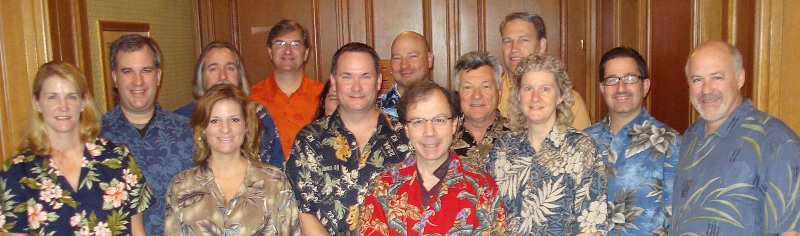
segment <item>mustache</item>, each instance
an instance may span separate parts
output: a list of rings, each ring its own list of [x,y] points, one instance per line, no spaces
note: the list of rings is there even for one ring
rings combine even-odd
[[[708,102],[717,100],[721,98],[723,96],[719,94],[706,94],[698,97],[698,101],[703,102]]]

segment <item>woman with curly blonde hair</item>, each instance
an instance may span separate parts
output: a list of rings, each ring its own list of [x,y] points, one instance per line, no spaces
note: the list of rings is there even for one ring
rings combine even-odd
[[[573,119],[570,107],[574,101],[572,95],[572,84],[564,68],[563,63],[553,56],[544,54],[534,54],[522,60],[514,70],[509,117],[511,121],[512,131],[505,134],[498,140],[489,154],[486,170],[495,177],[506,208],[509,230],[514,235],[599,235],[606,230],[607,204],[607,185],[602,161],[596,153],[594,142],[590,136],[577,130],[570,126]]]

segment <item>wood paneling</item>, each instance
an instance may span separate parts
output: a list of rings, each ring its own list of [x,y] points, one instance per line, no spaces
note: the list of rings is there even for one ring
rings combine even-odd
[[[651,1],[650,9],[659,9],[650,11],[651,33],[649,41],[651,41],[649,59],[651,83],[649,112],[654,117],[680,132],[684,132],[692,121],[692,108],[689,102],[688,88],[684,68],[687,57],[692,48],[692,21],[691,17],[692,3],[687,1]],[[680,14],[687,17],[674,17]]]
[[[0,1],[0,8],[0,66],[0,134],[3,138],[0,142],[0,150],[3,160],[16,152],[22,140],[23,130],[27,127],[26,122],[31,108],[31,84],[39,66],[52,58],[49,47],[49,34],[50,30],[47,26],[46,0],[35,0],[33,1]]]
[[[94,92],[94,84],[92,80],[91,59],[88,36],[88,25],[85,0],[48,0],[48,19],[50,27],[50,34],[52,41],[52,47],[53,59],[71,63],[83,71],[87,78],[90,91]]]

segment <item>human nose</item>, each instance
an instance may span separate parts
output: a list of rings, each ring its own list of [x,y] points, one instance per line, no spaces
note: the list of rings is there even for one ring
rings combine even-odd
[[[518,52],[520,50],[520,46],[519,42],[515,41],[512,41],[511,44],[511,51],[514,52]]]
[[[220,129],[221,132],[224,133],[228,133],[230,130],[230,126],[229,122],[221,122]]]
[[[355,79],[353,82],[352,90],[358,92],[363,90],[363,85],[362,87],[361,80],[359,79]]]
[[[432,119],[428,119],[430,120],[425,120],[425,122],[423,125],[423,131],[425,136],[435,136],[437,133],[437,131]]]
[[[483,94],[481,90],[482,89],[474,89],[472,92],[472,98],[475,99],[479,99],[483,98]]]

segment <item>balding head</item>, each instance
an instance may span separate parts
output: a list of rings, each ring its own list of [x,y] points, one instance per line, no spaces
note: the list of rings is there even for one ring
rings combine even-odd
[[[725,42],[717,41],[710,41],[703,44],[694,49],[687,60],[686,71],[690,92],[690,99],[694,107],[707,123],[707,128],[715,130],[742,103],[743,99],[740,90],[744,85],[745,77],[741,53],[735,47]]]
[[[424,36],[412,31],[407,31],[399,34],[392,43],[391,50],[391,68],[392,74],[398,84],[398,92],[402,93],[406,87],[416,82],[427,78],[433,65],[433,56],[428,43]]]

